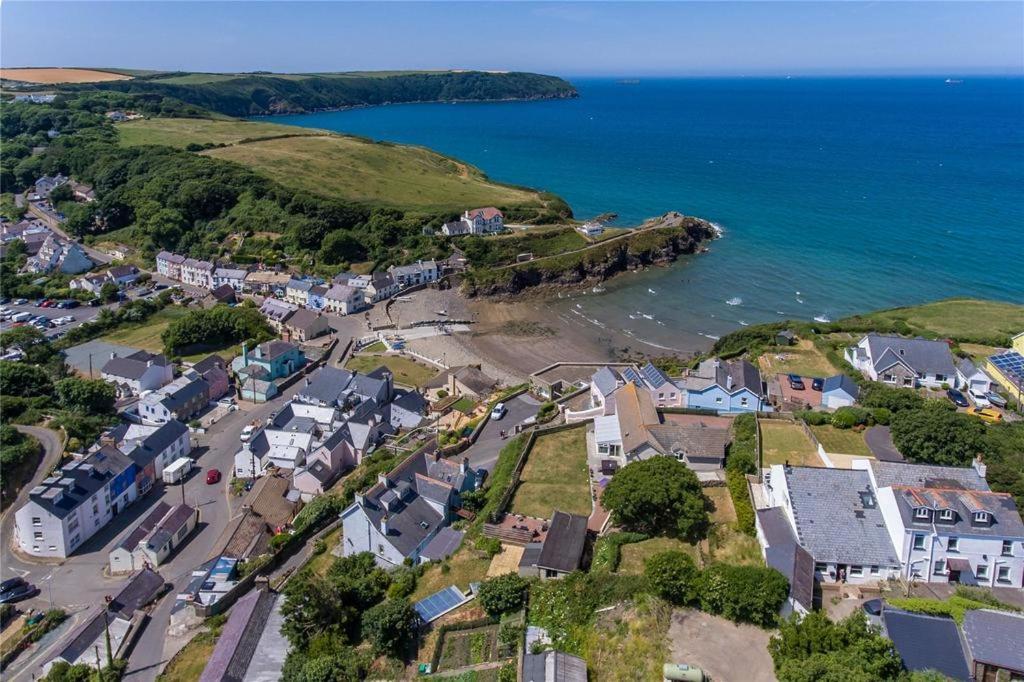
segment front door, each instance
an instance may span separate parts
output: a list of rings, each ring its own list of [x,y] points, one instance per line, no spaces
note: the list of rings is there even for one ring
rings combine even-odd
[[[949,583],[960,583],[960,570],[950,570],[949,572],[948,579]]]
[[[837,564],[837,582],[841,583],[845,583],[847,579],[848,575],[848,566],[845,564]]]

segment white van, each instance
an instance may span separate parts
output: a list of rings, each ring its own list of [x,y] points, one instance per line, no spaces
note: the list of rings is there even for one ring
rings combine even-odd
[[[30,320],[35,316],[29,312],[19,312],[11,317],[13,322],[24,322]]]

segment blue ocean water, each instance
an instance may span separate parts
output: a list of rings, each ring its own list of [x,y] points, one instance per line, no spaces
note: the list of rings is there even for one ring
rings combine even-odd
[[[961,295],[1024,302],[1024,78],[974,78],[948,85],[943,78],[793,79],[643,79],[631,84],[608,79],[573,79],[581,94],[579,99],[508,103],[402,105],[273,118],[275,122],[348,132],[376,138],[424,145],[480,166],[494,179],[551,190],[566,199],[580,219],[614,211],[625,225],[674,209],[721,224],[725,234],[706,254],[685,258],[678,266],[618,277],[601,293],[589,293],[562,304],[562,312],[668,348],[692,347],[696,338],[708,339],[744,325],[787,317],[832,319],[852,313]]]

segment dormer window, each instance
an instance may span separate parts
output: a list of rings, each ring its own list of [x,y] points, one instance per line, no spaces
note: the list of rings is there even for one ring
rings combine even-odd
[[[930,510],[925,507],[919,507],[915,509],[915,519],[926,520],[930,518]]]
[[[940,520],[950,522],[954,521],[954,514],[953,510],[948,509],[944,509],[940,511],[939,516]]]
[[[973,519],[975,523],[980,524],[988,524],[990,519],[989,513],[984,511],[980,511],[973,514]]]

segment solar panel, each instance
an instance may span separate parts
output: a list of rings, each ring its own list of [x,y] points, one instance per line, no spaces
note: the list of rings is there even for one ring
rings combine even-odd
[[[627,382],[631,381],[641,386],[645,383],[643,379],[631,366],[622,371],[622,375],[626,378]]]
[[[993,366],[1006,376],[1010,380],[1017,382],[1024,380],[1024,356],[1016,352],[1009,352],[998,355],[992,356],[989,359]]]
[[[430,622],[469,600],[454,586],[450,586],[416,603],[414,607],[424,622]]]

